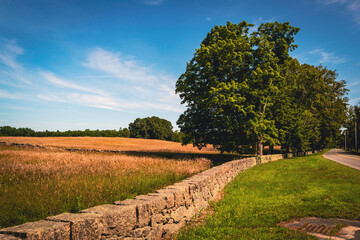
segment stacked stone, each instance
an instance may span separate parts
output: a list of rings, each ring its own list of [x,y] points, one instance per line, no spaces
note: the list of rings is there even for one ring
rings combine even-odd
[[[10,240],[19,239],[131,239],[158,239],[170,236],[178,230],[201,210],[207,207],[211,201],[213,201],[222,189],[241,172],[256,165],[288,157],[292,157],[298,154],[292,154],[282,155],[269,155],[256,158],[255,157],[231,161],[202,172],[180,182],[164,188],[153,193],[138,196],[133,199],[128,199],[121,201],[117,201],[113,204],[108,204],[97,206],[83,210],[78,213],[65,213],[58,215],[49,217],[44,220],[34,222],[30,222],[20,225],[0,230],[0,239],[6,239]]]

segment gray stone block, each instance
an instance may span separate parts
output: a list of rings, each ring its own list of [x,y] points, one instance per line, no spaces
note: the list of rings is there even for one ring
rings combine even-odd
[[[156,193],[151,193],[153,194],[144,195],[140,195],[135,198],[136,199],[146,201],[149,206],[150,213],[153,214],[160,213],[162,210],[167,208],[167,199],[165,195],[160,194]]]
[[[73,240],[78,239],[99,239],[107,227],[107,225],[104,218],[102,216],[104,215],[97,213],[76,213],[78,214],[70,213],[65,213],[58,215],[49,217],[46,219],[50,221],[61,222],[70,222],[71,235]]]
[[[185,204],[185,196],[183,195],[187,194],[180,188],[169,186],[169,187],[158,190],[156,192],[161,194],[165,194],[170,197],[170,195],[173,195],[173,204],[170,205],[169,208],[177,208],[180,206],[186,205]],[[172,198],[171,199],[172,201]]]
[[[101,214],[101,217],[106,225],[103,231],[103,234],[110,235],[126,236],[130,233],[137,224],[136,207],[135,205],[113,205],[107,204],[105,205],[101,205],[97,206],[87,209],[80,211],[83,213],[90,213]]]
[[[174,189],[178,190],[174,193],[175,207],[178,206],[189,206],[191,202],[190,193],[190,185],[185,183],[177,183],[166,188],[169,189]]]
[[[16,226],[3,229],[0,230],[0,234],[5,234],[12,235],[16,237],[19,237],[23,239],[30,239],[34,240],[41,239],[70,239],[70,223],[41,220],[42,221],[30,222]]]
[[[174,204],[175,198],[175,197],[172,191],[165,190],[163,189],[159,189],[161,190],[156,190],[156,192],[155,194],[159,196],[165,200],[166,204],[165,210],[166,209],[168,209],[173,208],[175,203]]]
[[[127,200],[120,201],[116,201],[115,204],[117,205],[134,206],[136,210],[136,223],[137,221],[136,227],[142,227],[149,226],[150,224],[150,219],[152,212],[151,205],[151,201],[139,199],[125,199]]]
[[[188,219],[188,215],[187,210],[185,206],[183,206],[179,207],[179,208],[175,210],[170,214],[172,219],[177,223],[178,221],[179,223],[181,219],[185,217],[187,218],[185,219]]]

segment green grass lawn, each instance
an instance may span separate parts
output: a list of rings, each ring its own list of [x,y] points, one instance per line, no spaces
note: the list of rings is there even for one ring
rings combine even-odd
[[[332,161],[324,159],[319,153],[310,156],[281,160],[257,166],[242,173],[230,184],[226,187],[223,199],[217,203],[213,204],[213,213],[208,215],[204,223],[200,224],[195,221],[178,234],[177,239],[317,239],[313,237],[300,232],[293,231],[277,225],[279,222],[299,218],[311,216],[326,218],[342,218],[360,220],[360,171],[344,166]]]

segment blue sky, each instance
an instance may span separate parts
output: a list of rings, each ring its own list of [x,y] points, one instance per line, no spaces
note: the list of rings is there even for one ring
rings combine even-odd
[[[290,22],[291,25],[302,28],[294,40],[300,47],[291,54],[302,62],[317,65],[322,64],[330,69],[338,71],[339,79],[345,79],[350,92],[348,96],[351,104],[360,103],[360,0],[256,0],[250,1],[246,0],[133,0],[81,1],[71,0],[0,0],[0,126],[29,127],[35,130],[102,129],[115,129],[127,127],[129,123],[140,117],[156,116],[170,120],[175,128],[178,117],[185,109],[174,92],[176,79],[185,71],[186,63],[192,58],[194,51],[214,25],[224,25],[228,21],[235,23],[245,20],[256,25],[269,21]]]

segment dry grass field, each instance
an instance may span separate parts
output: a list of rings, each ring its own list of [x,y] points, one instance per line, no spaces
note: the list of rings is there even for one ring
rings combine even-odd
[[[0,145],[0,228],[16,225],[28,221],[33,221],[63,212],[75,212],[81,209],[134,197],[137,195],[149,193],[211,167],[211,161],[201,157],[201,153],[211,152],[215,155],[214,151],[209,149],[202,151],[189,146],[184,147],[177,143],[153,140],[113,138],[40,138],[13,137],[0,137],[0,141],[35,144],[47,146],[70,148],[105,149],[110,150],[135,151],[176,152],[191,153],[191,158],[183,158],[171,159],[157,155],[146,155],[138,156],[125,154],[86,152],[69,152],[58,149],[40,149],[22,148]]]
[[[40,145],[49,147],[75,148],[108,150],[129,151],[137,151],[160,152],[173,152],[196,153],[217,153],[218,151],[211,147],[208,147],[200,150],[192,146],[193,145],[182,146],[181,143],[167,141],[147,139],[128,138],[112,137],[2,137],[1,135],[0,140],[11,143],[26,143],[34,145]]]

